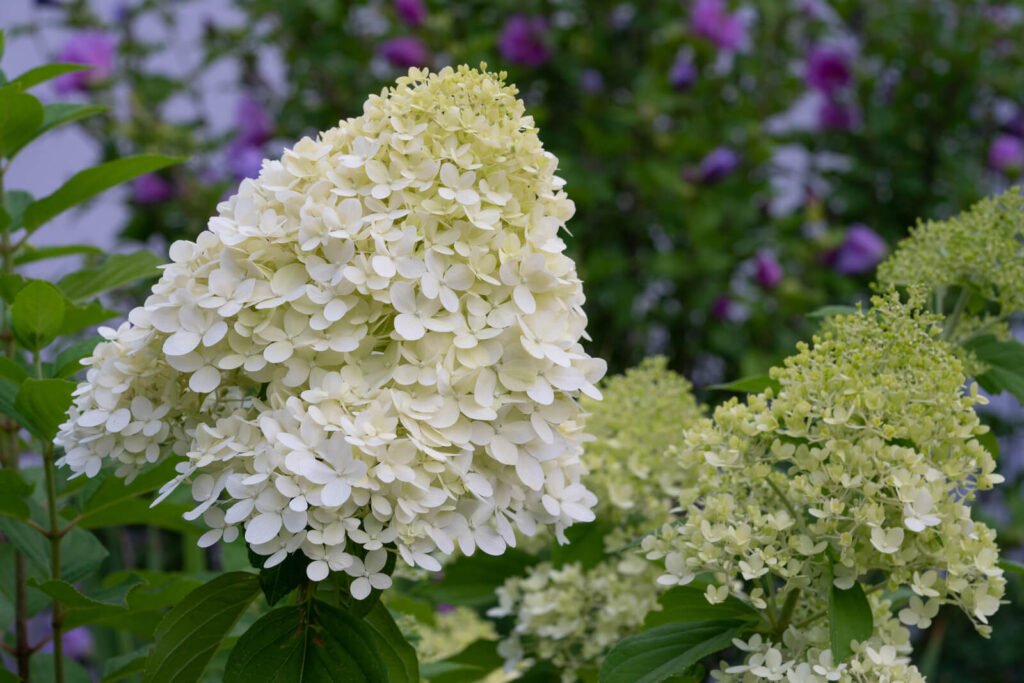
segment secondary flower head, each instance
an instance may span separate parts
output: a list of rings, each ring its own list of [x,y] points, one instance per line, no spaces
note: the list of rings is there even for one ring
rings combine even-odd
[[[502,57],[511,63],[534,67],[540,67],[550,59],[550,50],[547,44],[547,36],[548,30],[547,23],[543,17],[517,15],[511,17],[506,21],[499,38],[498,48]]]
[[[725,0],[695,0],[691,12],[691,25],[695,34],[712,42],[721,50],[728,52],[736,52],[743,48],[747,41],[747,27],[739,12],[729,13]]]
[[[810,51],[807,57],[805,79],[808,87],[822,92],[830,96],[846,87],[852,81],[852,71],[849,54],[841,48],[828,46],[817,46]]]
[[[97,31],[83,31],[72,36],[57,55],[57,61],[91,66],[90,70],[73,72],[61,75],[54,80],[55,89],[62,94],[85,91],[108,80],[112,74],[116,52],[116,43],[110,34]]]
[[[396,11],[399,16],[405,23],[414,28],[421,26],[426,20],[428,13],[427,8],[422,0],[395,0],[394,5]]]
[[[858,224],[849,228],[842,243],[832,255],[833,265],[838,272],[845,274],[862,274],[870,271],[882,260],[888,251],[888,246],[883,238],[870,228],[864,225]]]
[[[126,477],[171,452],[185,457],[163,493],[188,480],[197,507],[187,514],[211,526],[203,544],[239,535],[272,566],[298,550],[310,558],[309,577],[319,581],[335,570],[350,573],[356,598],[388,585],[383,555],[394,547],[408,564],[437,571],[440,558],[456,551],[498,553],[549,524],[558,536],[573,522],[593,520],[594,497],[580,482],[584,423],[576,400],[580,391],[593,396],[606,365],[588,356],[580,344],[586,328],[582,287],[559,233],[575,210],[555,173],[558,159],[544,150],[531,119],[503,76],[462,67],[434,74],[413,69],[392,88],[366,100],[363,113],[265,163],[257,179],[244,181],[195,242],[178,242],[152,295],[97,347],[58,441],[67,451],[61,463],[91,477],[110,459]]]
[[[720,146],[709,153],[701,161],[697,168],[688,170],[685,175],[695,182],[707,185],[717,184],[733,173],[739,166],[742,160],[740,154],[730,147]]]
[[[995,138],[989,147],[988,156],[988,163],[994,169],[1001,172],[1011,174],[1020,173],[1024,168],[1024,139],[1013,135],[1002,134]]]
[[[379,54],[393,67],[403,69],[426,66],[430,61],[430,51],[420,39],[413,36],[400,36],[386,41],[379,46]]]
[[[784,274],[782,266],[779,262],[774,252],[769,249],[763,249],[758,251],[754,258],[755,274],[758,284],[765,289],[773,289],[781,283]]]

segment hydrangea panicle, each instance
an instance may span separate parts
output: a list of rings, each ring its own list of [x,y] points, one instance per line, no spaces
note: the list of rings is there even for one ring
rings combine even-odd
[[[391,583],[381,568],[392,545],[407,564],[434,571],[453,552],[497,554],[547,525],[561,538],[572,523],[592,520],[595,497],[580,482],[584,421],[576,398],[581,392],[594,398],[606,365],[583,350],[586,321],[582,286],[559,233],[575,210],[556,174],[557,159],[543,148],[532,119],[503,75],[462,67],[432,73],[415,69],[363,106],[363,114],[285,151],[281,160],[265,161],[258,178],[244,181],[195,241],[172,244],[169,263],[148,298],[118,329],[105,329],[57,442],[67,451],[61,462],[76,474],[95,475],[108,460],[127,478],[170,453],[185,457],[161,496],[188,481],[196,506],[186,517],[202,517],[213,529],[204,544],[239,534],[271,566],[299,550],[312,560],[307,573],[314,581],[341,570],[352,576],[356,598]]]

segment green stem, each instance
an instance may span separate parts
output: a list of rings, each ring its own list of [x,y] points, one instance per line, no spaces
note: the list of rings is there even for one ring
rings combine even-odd
[[[789,592],[783,605],[777,627],[777,636],[781,638],[785,632],[789,625],[800,595],[800,589],[794,589]]]
[[[966,307],[971,297],[970,291],[967,287],[963,287],[955,304],[952,312],[945,322],[942,333],[942,339],[946,341],[950,340],[962,314]]]
[[[42,449],[47,491],[47,502],[50,530],[51,564],[51,579],[60,581],[61,569],[61,529],[57,506],[58,506],[53,444],[44,440]],[[63,626],[63,614],[60,602],[54,598],[51,617],[55,683],[64,683],[63,650],[62,636]],[[33,352],[34,365],[37,379],[43,379],[41,359],[38,349]]]

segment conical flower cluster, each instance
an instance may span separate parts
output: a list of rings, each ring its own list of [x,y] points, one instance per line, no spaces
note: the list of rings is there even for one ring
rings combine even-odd
[[[356,598],[390,583],[382,571],[388,547],[395,547],[408,564],[437,571],[440,557],[457,551],[499,554],[521,534],[549,524],[559,534],[573,522],[592,520],[595,497],[580,483],[583,425],[577,400],[580,391],[593,396],[606,367],[580,346],[586,325],[583,289],[559,233],[575,210],[556,175],[557,159],[543,149],[533,122],[502,76],[462,67],[433,74],[416,70],[364,104],[364,114],[286,151],[279,161],[265,161],[258,179],[245,181],[195,242],[178,242],[153,293],[118,330],[106,330],[57,442],[67,450],[63,462],[77,474],[96,475],[105,460],[115,461],[125,477],[172,452],[185,457],[163,494],[187,480],[197,505],[188,517],[202,516],[211,529],[200,542],[207,544],[239,535],[272,566],[298,550],[310,558],[309,577],[320,581],[333,570],[350,573]]]

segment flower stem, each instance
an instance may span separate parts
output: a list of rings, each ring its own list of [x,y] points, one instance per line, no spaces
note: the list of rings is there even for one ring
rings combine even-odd
[[[971,292],[967,287],[963,287],[960,292],[959,296],[949,317],[947,318],[942,331],[942,339],[946,341],[950,340],[962,314],[970,300],[971,296]]]

